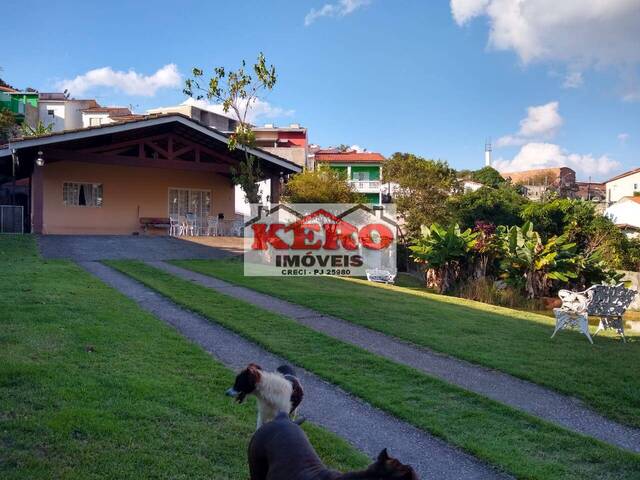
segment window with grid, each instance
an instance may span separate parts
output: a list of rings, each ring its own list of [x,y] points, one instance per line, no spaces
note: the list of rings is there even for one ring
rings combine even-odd
[[[206,225],[208,217],[211,211],[211,193],[207,190],[203,190],[176,188],[171,188],[169,191],[169,203],[168,208],[170,217],[186,217],[187,214],[194,214],[199,225]]]
[[[94,183],[86,183],[64,182],[63,187],[63,202],[65,206],[101,207],[103,202],[103,188],[102,184]]]

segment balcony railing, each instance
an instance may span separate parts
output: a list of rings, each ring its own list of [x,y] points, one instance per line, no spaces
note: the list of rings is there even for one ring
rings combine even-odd
[[[365,181],[363,180],[350,180],[349,183],[353,186],[356,191],[363,192],[378,192],[380,189],[381,182],[378,180]]]

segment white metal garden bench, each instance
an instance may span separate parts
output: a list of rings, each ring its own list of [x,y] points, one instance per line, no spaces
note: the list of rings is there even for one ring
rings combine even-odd
[[[367,280],[378,283],[393,284],[395,279],[396,275],[386,270],[378,269],[367,269],[366,272]]]
[[[560,290],[558,294],[562,302],[562,307],[553,309],[556,317],[556,326],[551,338],[561,329],[570,328],[576,328],[587,337],[593,345],[593,341],[588,331],[588,316],[600,316],[600,322],[594,336],[602,330],[613,329],[625,340],[623,315],[635,297],[637,291],[625,288],[623,283],[615,286],[595,285],[582,292],[574,292],[567,290]]]

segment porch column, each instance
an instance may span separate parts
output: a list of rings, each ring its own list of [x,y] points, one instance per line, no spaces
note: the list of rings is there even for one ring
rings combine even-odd
[[[31,180],[31,220],[32,232],[39,234],[43,233],[43,198],[44,194],[43,189],[43,167],[34,166],[34,168]]]
[[[274,204],[278,204],[280,202],[281,188],[280,175],[272,175],[270,178],[270,203]]]

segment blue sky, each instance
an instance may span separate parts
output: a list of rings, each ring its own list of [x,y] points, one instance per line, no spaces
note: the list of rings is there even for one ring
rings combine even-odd
[[[640,2],[621,0],[594,2],[592,16],[584,16],[585,1],[568,2],[547,16],[549,0],[530,0],[531,7],[514,13],[515,0],[487,0],[421,1],[417,0],[181,1],[126,2],[113,0],[108,2],[58,1],[52,9],[50,2],[21,1],[21,10],[29,13],[26,22],[5,23],[5,36],[14,46],[0,58],[1,77],[15,86],[51,91],[70,84],[75,97],[95,98],[103,105],[133,105],[136,111],[183,102],[182,81],[192,67],[237,66],[241,59],[253,60],[260,50],[277,69],[278,83],[257,123],[301,123],[309,129],[310,141],[323,145],[354,144],[388,155],[397,150],[446,160],[457,169],[482,167],[485,137],[494,139],[494,158],[504,171],[565,163],[578,171],[578,177],[600,179],[640,165],[640,52]],[[91,69],[111,67],[94,81],[82,76]],[[131,70],[140,75],[138,86],[116,73]]]

